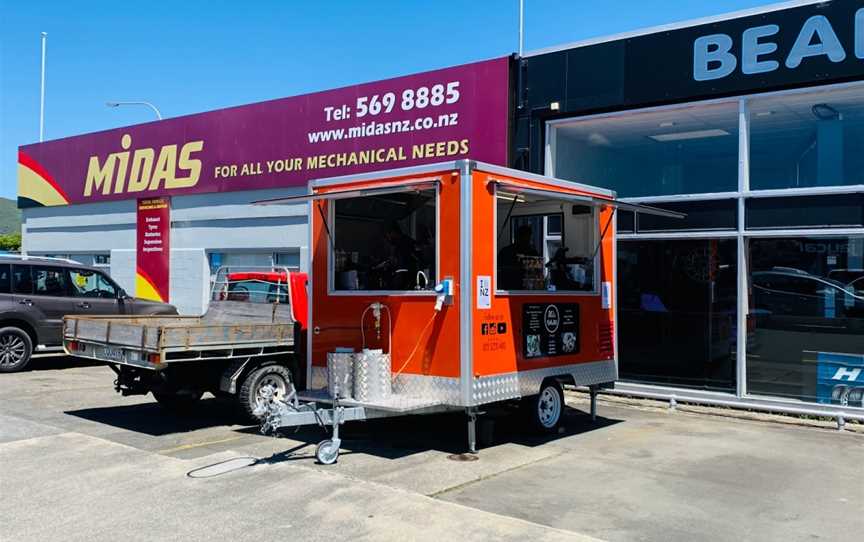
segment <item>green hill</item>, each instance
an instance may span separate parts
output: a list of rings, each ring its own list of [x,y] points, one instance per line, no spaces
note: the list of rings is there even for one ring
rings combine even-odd
[[[17,207],[16,201],[4,198],[0,198],[0,234],[19,233],[21,232],[21,212]]]

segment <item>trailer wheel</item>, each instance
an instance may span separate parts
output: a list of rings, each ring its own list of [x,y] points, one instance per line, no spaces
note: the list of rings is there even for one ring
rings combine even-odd
[[[238,392],[237,401],[246,420],[253,423],[258,423],[261,419],[253,414],[260,400],[259,394],[261,390],[269,385],[273,390],[273,399],[281,399],[289,395],[293,390],[291,373],[285,366],[274,364],[264,366],[251,371],[244,379]]]
[[[563,390],[559,382],[555,380],[547,380],[542,383],[539,395],[526,398],[522,405],[529,417],[530,422],[533,428],[543,433],[555,433],[561,424],[564,406],[564,397]]]
[[[186,414],[195,406],[202,396],[203,392],[195,390],[178,390],[180,391],[162,392],[153,392],[153,395],[159,405],[167,411],[178,414]]]
[[[315,451],[316,458],[320,464],[329,465],[336,463],[339,455],[339,445],[329,438],[320,442],[316,447],[316,453]]]

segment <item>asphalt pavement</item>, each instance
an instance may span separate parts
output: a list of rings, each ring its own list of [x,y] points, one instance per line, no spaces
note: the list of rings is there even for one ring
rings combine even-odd
[[[177,418],[161,410],[150,397],[121,397],[112,390],[113,373],[105,367],[65,357],[42,358],[30,372],[0,376],[0,516],[0,540],[183,540],[296,538],[306,540],[709,540],[852,540],[864,533],[864,434],[860,430],[839,432],[825,425],[772,416],[730,417],[731,411],[680,408],[674,413],[653,402],[601,400],[598,421],[589,419],[583,394],[569,393],[564,430],[554,437],[527,436],[513,411],[491,411],[480,428],[486,445],[475,459],[465,454],[465,419],[460,415],[409,417],[350,424],[345,428],[342,454],[336,466],[320,466],[314,462],[314,445],[325,436],[317,427],[286,433],[278,438],[261,436],[254,427],[240,425],[230,403],[206,397],[192,415]]]

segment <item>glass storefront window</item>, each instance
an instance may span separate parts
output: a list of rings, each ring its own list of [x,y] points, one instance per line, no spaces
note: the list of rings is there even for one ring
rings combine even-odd
[[[735,240],[647,240],[643,241],[619,241],[618,271],[620,372],[623,379],[644,383],[661,384],[734,393],[735,387],[737,249]]]
[[[735,102],[627,114],[568,122],[555,125],[554,176],[561,178],[614,189],[620,197],[633,197],[735,191],[738,186],[738,106]]]
[[[819,92],[750,99],[750,166],[751,188],[755,190],[864,184],[864,153],[860,152],[864,145],[864,92],[860,86],[841,90],[835,89]]]
[[[749,393],[786,397],[815,402],[864,406],[864,235],[849,237],[810,237],[753,239],[749,240],[750,282],[747,352],[747,385]]]
[[[437,195],[435,188],[412,192],[362,196],[335,200],[332,227],[332,268],[331,283],[334,290],[399,291],[432,290],[436,281]]]

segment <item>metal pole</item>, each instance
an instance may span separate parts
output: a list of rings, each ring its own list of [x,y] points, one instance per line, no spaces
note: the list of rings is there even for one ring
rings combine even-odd
[[[524,0],[519,0],[519,45],[518,52],[520,59],[523,55],[524,49]]]
[[[47,32],[41,32],[41,73],[40,96],[40,114],[39,137],[41,143],[44,139],[44,114],[45,92],[45,79],[46,57],[46,52]]]

